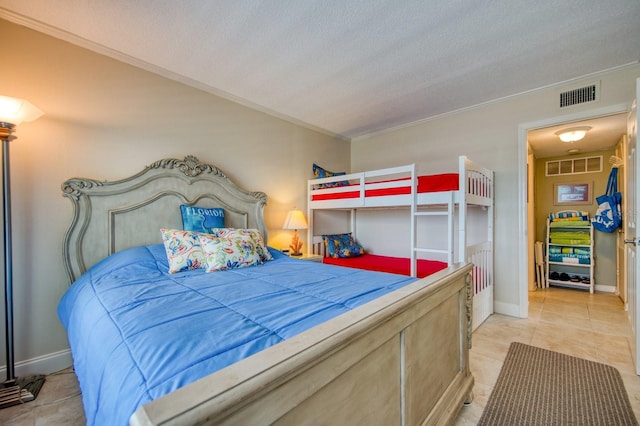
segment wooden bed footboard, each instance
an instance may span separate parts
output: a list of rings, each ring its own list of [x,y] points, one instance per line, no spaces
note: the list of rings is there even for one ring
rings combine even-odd
[[[131,425],[248,424],[376,424],[393,425],[448,424],[453,422],[462,404],[471,398],[473,379],[469,369],[469,349],[471,341],[471,326],[472,296],[469,278],[472,264],[457,264],[362,306],[143,406],[131,418]]]

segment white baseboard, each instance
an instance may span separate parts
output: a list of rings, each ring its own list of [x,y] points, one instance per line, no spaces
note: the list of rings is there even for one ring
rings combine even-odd
[[[494,312],[496,313],[514,317],[518,318],[522,316],[520,316],[520,309],[519,305],[515,304],[505,303],[497,301],[494,301]]]
[[[610,293],[616,293],[616,286],[601,285],[595,284],[594,289],[595,287],[595,291]]]
[[[67,349],[61,351],[49,354],[23,361],[16,362],[15,369],[15,375],[18,377],[22,377],[37,374],[50,374],[64,369],[72,365],[71,351]],[[0,375],[6,376],[7,367],[4,365],[0,367]]]

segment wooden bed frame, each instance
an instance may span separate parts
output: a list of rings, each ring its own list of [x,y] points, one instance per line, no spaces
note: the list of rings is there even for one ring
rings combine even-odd
[[[397,290],[140,407],[131,417],[131,425],[239,424],[451,424],[463,403],[471,401],[473,381],[469,368],[469,349],[471,342],[472,294],[470,284],[471,264],[455,264],[447,269]],[[114,182],[101,182],[89,179],[70,179],[63,184],[63,194],[71,200],[74,208],[73,218],[64,240],[64,262],[71,282],[105,256],[130,246],[161,243],[159,228],[180,227],[179,204],[192,204],[225,208],[227,226],[259,228],[266,235],[263,214],[266,197],[264,193],[244,191],[231,182],[219,169],[189,156],[183,160],[169,159],[157,161],[132,177]]]

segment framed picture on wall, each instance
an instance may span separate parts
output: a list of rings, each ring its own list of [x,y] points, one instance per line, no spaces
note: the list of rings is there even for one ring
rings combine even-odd
[[[588,204],[592,204],[593,200],[592,195],[592,182],[588,182],[584,183],[560,184],[554,184],[554,205],[569,205]]]

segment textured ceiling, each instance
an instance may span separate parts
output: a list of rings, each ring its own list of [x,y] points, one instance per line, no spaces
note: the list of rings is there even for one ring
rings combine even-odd
[[[613,149],[627,131],[627,114],[616,114],[608,116],[596,118],[570,123],[566,123],[545,128],[533,130],[528,132],[527,138],[536,158],[540,158],[555,157],[569,155],[579,155],[592,152]],[[561,130],[581,126],[587,126],[591,128],[582,140],[575,142],[561,142],[555,133]]]
[[[181,1],[169,0],[0,0],[1,17],[121,59],[236,101],[347,139],[356,138],[504,97],[638,61],[640,52],[640,0],[509,0],[485,2],[474,0],[274,0],[268,1],[197,0]]]

